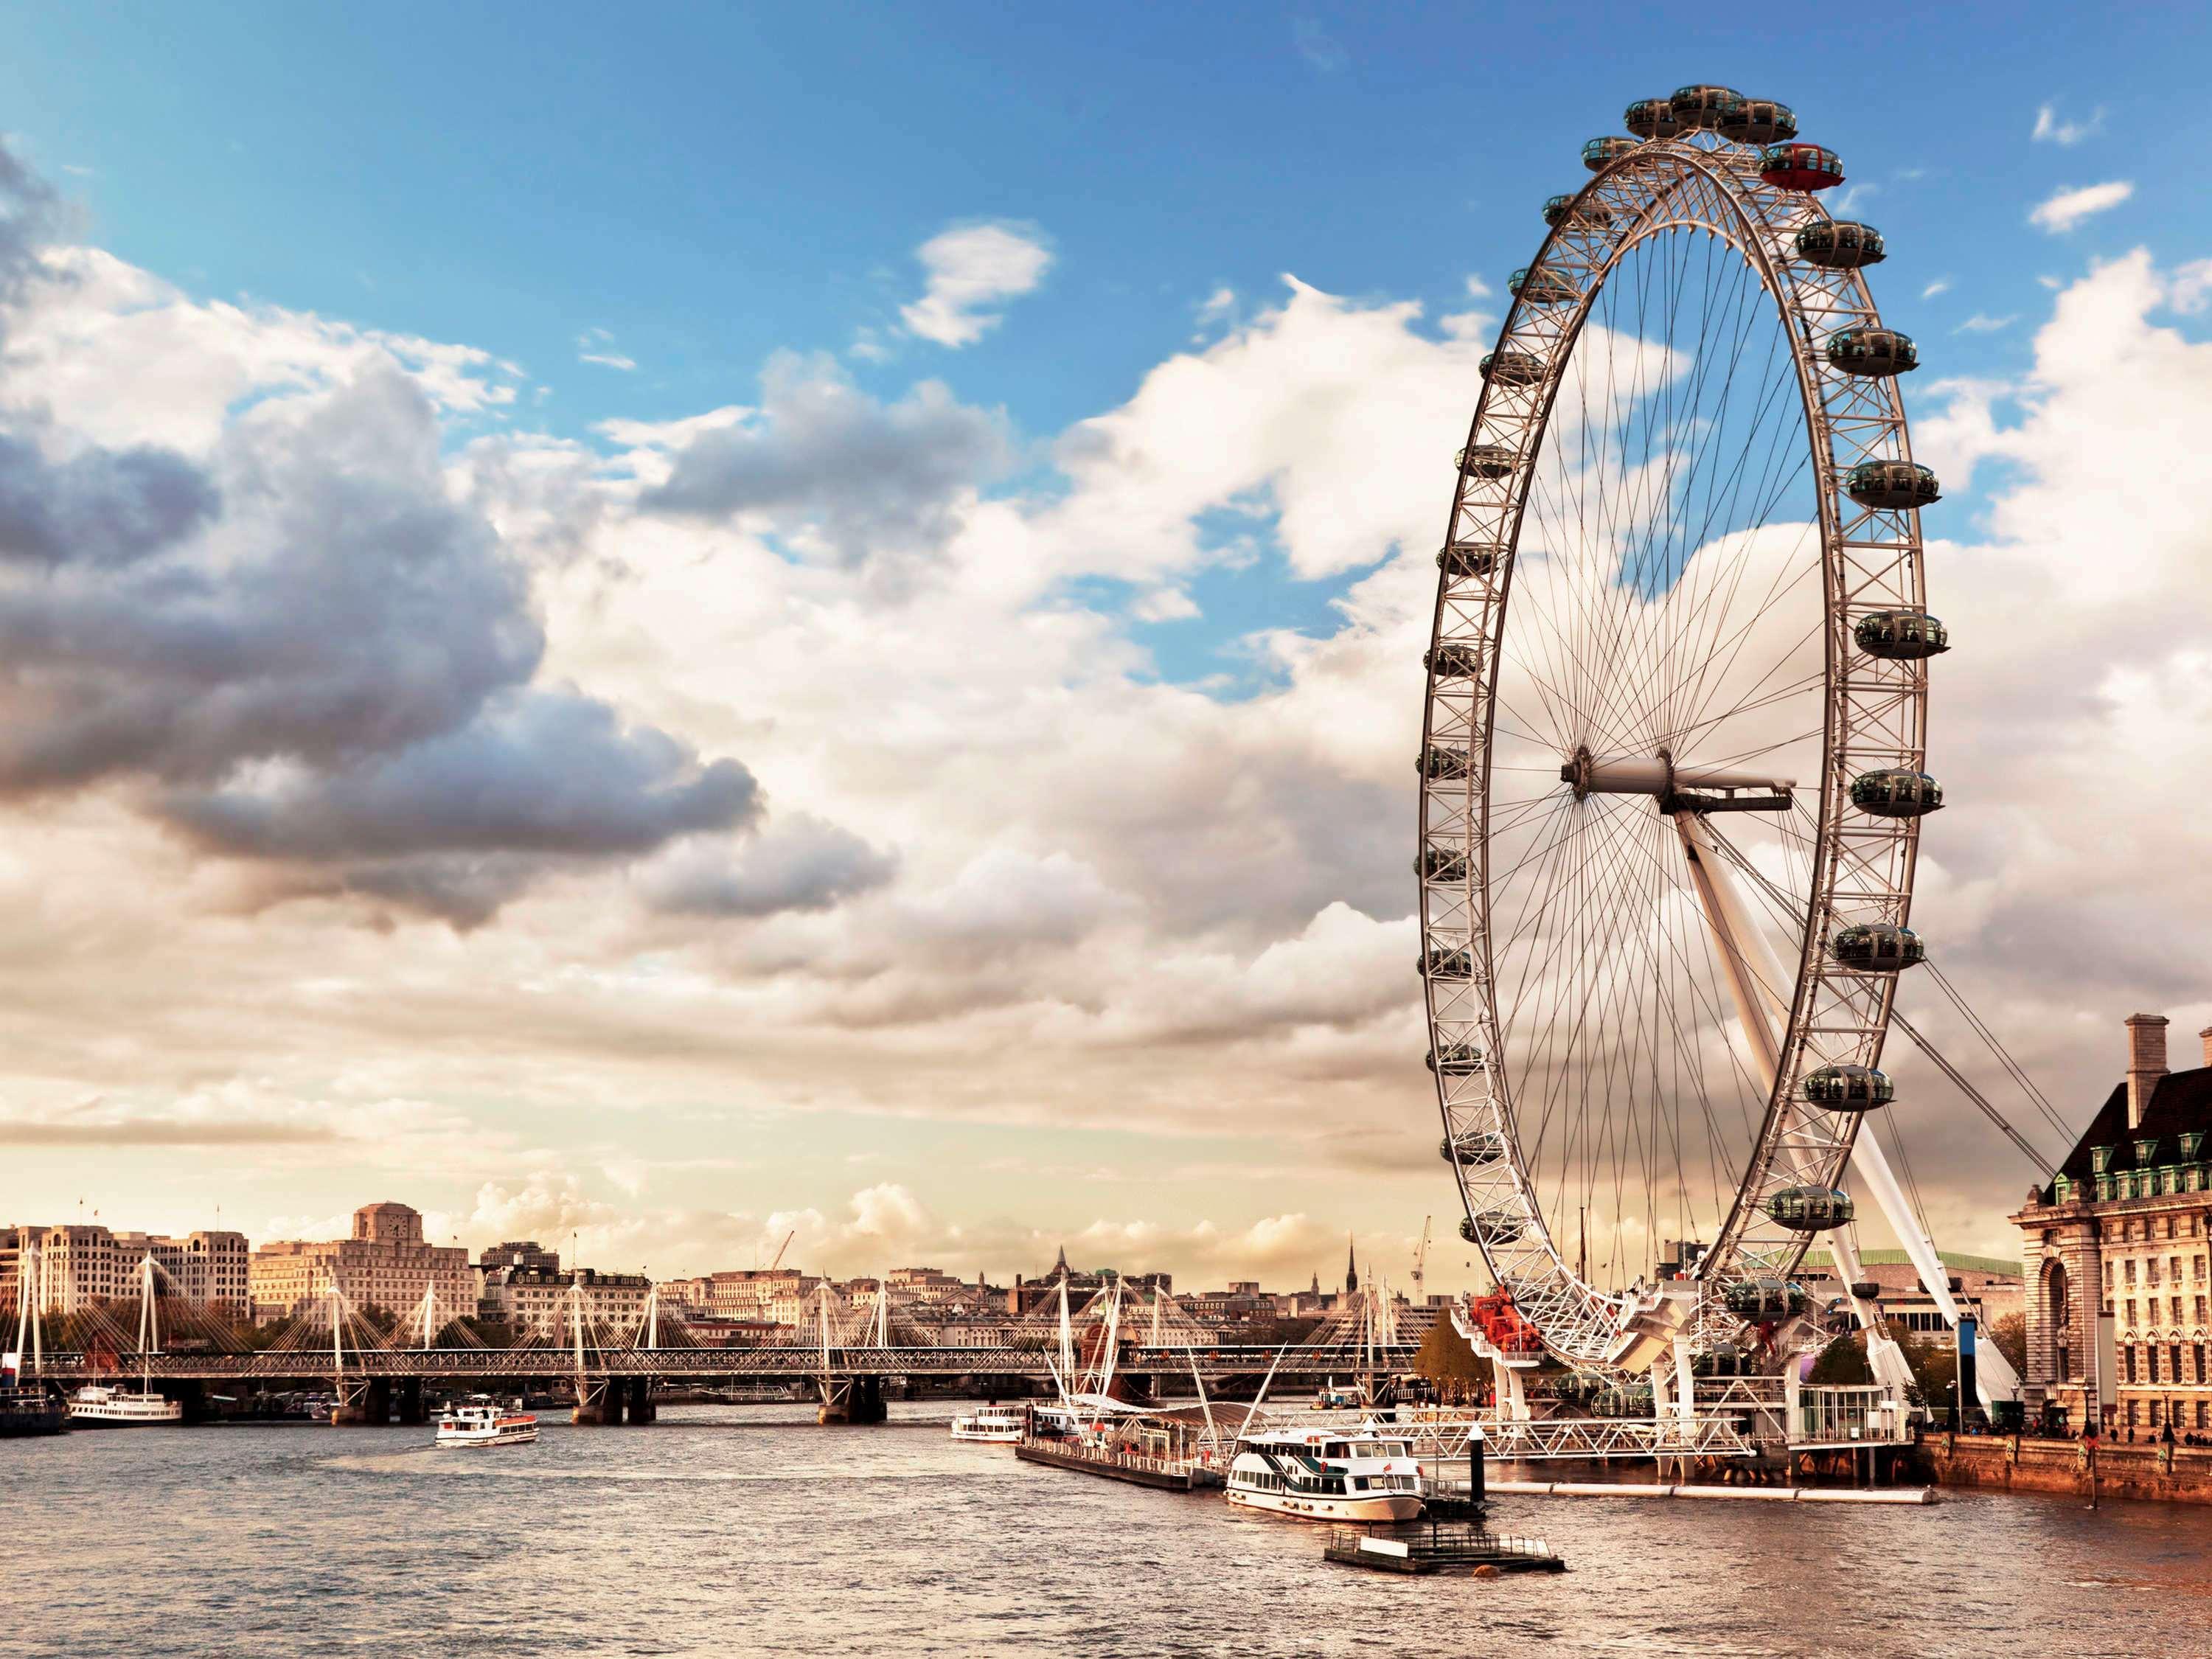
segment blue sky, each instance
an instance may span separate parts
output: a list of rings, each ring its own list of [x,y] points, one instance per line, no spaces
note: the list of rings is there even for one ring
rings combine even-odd
[[[948,222],[1009,218],[1042,228],[1058,254],[1046,286],[958,361],[922,344],[858,373],[883,389],[935,373],[1036,436],[1114,403],[1191,333],[1194,309],[1219,285],[1267,301],[1283,270],[1334,293],[1424,297],[1433,313],[1463,303],[1462,278],[1480,272],[1495,289],[1538,240],[1540,199],[1578,182],[1576,147],[1617,122],[1626,99],[1708,76],[1794,102],[1807,134],[1838,147],[1896,254],[1879,279],[1894,321],[1929,340],[1936,372],[1979,374],[2018,360],[2021,337],[1951,335],[1964,320],[2033,313],[2039,272],[2072,273],[2097,246],[2196,246],[2208,216],[2196,155],[2212,132],[2203,95],[2207,21],[2200,8],[1853,8],[1821,28],[1684,27],[1682,8],[1490,9],[807,7],[632,9],[533,7],[526,27],[501,8],[20,8],[0,81],[7,125],[66,180],[111,249],[210,296],[245,295],[491,349],[551,389],[543,421],[572,434],[610,413],[660,419],[749,397],[761,362],[778,349],[843,350],[858,328],[886,325],[915,285],[913,249]],[[2133,200],[2057,244],[2026,224],[2027,210],[2058,187],[2132,178]],[[2075,146],[2022,143],[2044,102],[2100,131]],[[578,363],[574,339],[605,328],[636,374]]]
[[[1065,1220],[1203,1271],[1330,1265],[1343,1226],[1407,1233],[1447,1205],[1410,999],[1411,675],[1457,438],[1475,391],[1454,313],[1490,313],[1541,239],[1540,200],[1583,182],[1578,151],[1632,100],[1707,78],[1784,100],[1847,163],[1852,214],[1881,227],[1893,255],[1873,280],[1888,319],[1921,341],[1915,428],[1981,465],[1951,486],[1931,536],[1985,539],[1938,609],[2044,592],[2042,568],[2004,562],[2043,532],[2067,558],[2185,470],[2158,446],[2197,429],[2211,242],[2203,9],[1745,9],[1741,27],[1686,27],[1686,9],[1258,8],[11,8],[0,131],[74,208],[65,233],[184,291],[155,316],[103,293],[92,324],[47,294],[8,409],[56,408],[76,441],[163,443],[233,486],[286,421],[406,424],[415,415],[349,403],[368,374],[354,326],[471,347],[519,368],[511,404],[434,397],[422,428],[453,471],[396,481],[430,520],[463,499],[488,515],[441,550],[482,600],[481,541],[528,568],[514,611],[551,641],[491,677],[501,696],[580,688],[527,726],[496,699],[453,717],[495,757],[550,736],[652,773],[653,757],[605,738],[616,713],[676,756],[750,767],[769,816],[702,799],[636,859],[554,848],[465,927],[435,904],[381,910],[352,888],[391,825],[327,858],[238,828],[220,857],[177,829],[164,771],[118,772],[10,818],[0,876],[28,927],[105,940],[65,965],[1,938],[53,1050],[0,1075],[0,1146],[19,1129],[35,1173],[0,1179],[0,1218],[87,1182],[88,1135],[151,1135],[117,1204],[173,1225],[172,1146],[207,1194],[307,1226],[375,1194],[328,1169],[307,1107],[358,1115],[349,1148],[403,1123],[392,1182],[464,1228],[596,1227],[612,1264],[722,1265],[805,1206],[827,1257],[886,1237],[1011,1273]],[[897,489],[868,496],[868,557],[791,556],[842,493],[768,420],[747,441],[815,482],[782,519],[659,511],[641,474],[562,478],[540,434],[612,453],[602,422],[667,422],[764,399],[777,365],[875,439],[927,428],[954,459],[910,491],[935,515],[918,558]],[[2004,663],[1981,658],[1983,681],[1937,714],[1958,808],[1939,823],[1932,888],[1997,980],[2075,893],[2033,779],[2008,781]],[[2121,1001],[2190,988],[2118,951],[2094,986],[2020,985],[2008,1028],[2047,1036],[2051,1071],[2101,1092]],[[932,239],[995,225],[1050,261],[958,346],[912,325]],[[2100,642],[2201,599],[2203,526],[2130,520],[2153,564]],[[2146,671],[2052,743],[2096,757],[2136,732],[2199,732],[2186,690]],[[1220,407],[1283,428],[1269,443],[1180,429],[1141,390],[1171,368],[1215,374]],[[830,697],[819,663],[907,669],[898,724],[859,765],[836,743],[881,712]],[[136,412],[122,320],[236,390],[229,411],[167,381]],[[1079,477],[1049,446],[1101,417],[1123,422],[1136,462]],[[180,562],[212,583],[261,544],[210,505]],[[2052,320],[2074,294],[2109,310],[2126,365],[2099,380],[2097,330]],[[2000,435],[1936,415],[1959,380],[1988,384]],[[299,762],[282,746],[229,753],[211,792]],[[1421,461],[1403,489],[1353,441],[1369,431]],[[2065,192],[2127,185],[2064,226],[2030,216]],[[146,988],[138,1025],[117,1037],[102,1000],[119,980]],[[194,1133],[241,1112],[263,1136],[251,1158]],[[678,858],[713,817],[737,876]],[[2063,463],[2103,438],[2102,497],[2071,487]],[[1377,1156],[1362,1126],[1403,1116],[1408,1152]],[[780,1159],[759,1148],[759,1123],[805,1125]],[[1984,645],[2039,622],[2000,608],[1979,627]],[[1311,656],[1267,655],[1255,634],[1302,633]],[[1349,391],[1311,362],[1333,350],[1363,367]],[[1226,1191],[1215,1235],[1175,1233]],[[1970,1243],[2002,1244],[1983,1191]],[[509,476],[467,471],[487,434]],[[661,1118],[610,1127],[608,1099]],[[1057,560],[1032,590],[1006,571]]]

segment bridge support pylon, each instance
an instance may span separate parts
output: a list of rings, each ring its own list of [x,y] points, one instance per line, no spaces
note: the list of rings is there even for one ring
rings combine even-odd
[[[883,1378],[876,1376],[861,1376],[845,1379],[829,1379],[824,1383],[822,1404],[817,1413],[818,1424],[873,1425],[885,1421],[887,1415]]]
[[[572,1423],[581,1426],[621,1425],[623,1422],[630,1379],[605,1376],[598,1377],[579,1377],[577,1384],[577,1403],[572,1414]]]
[[[627,1379],[628,1420],[633,1425],[649,1425],[657,1420],[657,1401],[652,1377],[641,1376]]]

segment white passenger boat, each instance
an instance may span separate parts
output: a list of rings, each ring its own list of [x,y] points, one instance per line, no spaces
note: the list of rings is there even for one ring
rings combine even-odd
[[[89,1428],[173,1425],[182,1423],[185,1410],[181,1402],[148,1390],[138,1391],[90,1383],[79,1389],[69,1400],[69,1425]]]
[[[479,1400],[448,1408],[440,1418],[434,1443],[440,1448],[491,1446],[532,1443],[538,1438],[538,1419],[533,1413],[500,1407],[487,1400]]]
[[[1289,1428],[1250,1434],[1241,1438],[1226,1478],[1225,1496],[1231,1505],[1305,1520],[1339,1522],[1402,1521],[1418,1518],[1425,1509],[1425,1482],[1407,1439],[1388,1425],[1364,1424],[1355,1429],[1326,1426]]]
[[[991,1404],[964,1414],[956,1415],[951,1425],[951,1438],[960,1441],[1001,1443],[1014,1443],[1023,1437],[1024,1413],[1017,1407]]]

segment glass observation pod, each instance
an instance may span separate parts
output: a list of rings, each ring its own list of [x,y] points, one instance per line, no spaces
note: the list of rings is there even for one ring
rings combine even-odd
[[[1838,933],[1831,941],[1830,952],[1838,963],[1863,972],[1894,973],[1923,962],[1926,955],[1923,942],[1911,929],[1887,923],[1850,925]]]
[[[1771,145],[1763,149],[1758,161],[1762,179],[1779,188],[1813,193],[1840,185],[1845,178],[1841,160],[1834,152],[1810,143],[1795,143]]]
[[[1856,502],[1868,507],[1889,510],[1917,509],[1931,505],[1942,498],[1936,475],[1927,466],[1903,460],[1884,459],[1862,462],[1852,467],[1844,477],[1844,492]]]
[[[1440,1143],[1440,1153],[1444,1162],[1464,1167],[1479,1167],[1502,1160],[1507,1155],[1502,1138],[1492,1132],[1481,1131],[1465,1136],[1455,1141],[1448,1139]]]
[[[1480,647],[1473,643],[1455,641],[1443,643],[1424,653],[1424,665],[1438,679],[1475,678],[1482,672],[1483,662]]]
[[[1426,1061],[1430,1070],[1449,1075],[1470,1075],[1484,1071],[1486,1063],[1484,1052],[1479,1044],[1462,1042],[1444,1044],[1431,1052]]]
[[[1594,173],[1601,171],[1614,161],[1633,151],[1638,145],[1634,138],[1619,136],[1607,136],[1590,139],[1583,146],[1582,155],[1585,167]]]
[[[1524,267],[1513,272],[1509,278],[1509,291],[1527,304],[1544,306],[1574,304],[1581,299],[1581,292],[1571,282],[1554,271]]]
[[[1887,258],[1884,240],[1875,228],[1862,222],[1844,221],[1821,221],[1803,228],[1794,239],[1796,253],[1808,263],[1827,270],[1857,269],[1879,264]]]
[[[1877,1281],[1853,1281],[1849,1288],[1850,1296],[1860,1301],[1875,1301],[1880,1299],[1882,1288]]]
[[[1685,128],[1716,128],[1723,114],[1731,106],[1743,101],[1741,94],[1728,87],[1709,84],[1695,84],[1677,88],[1668,100],[1675,120]]]
[[[1777,1278],[1732,1282],[1723,1288],[1723,1301],[1729,1313],[1753,1322],[1774,1322],[1804,1313],[1810,1303],[1801,1286]]]
[[[1504,347],[1485,355],[1480,361],[1479,371],[1483,379],[1513,386],[1528,386],[1540,382],[1546,374],[1546,365],[1543,360],[1531,354]]]
[[[1804,1075],[1800,1090],[1806,1102],[1830,1111],[1862,1112],[1889,1105],[1894,1098],[1893,1085],[1887,1074],[1877,1068],[1856,1065],[1826,1065]]]
[[[1446,780],[1462,779],[1469,775],[1471,766],[1470,752],[1465,749],[1446,745],[1432,744],[1424,750],[1417,761],[1417,770],[1427,778]]]
[[[1465,945],[1455,945],[1449,941],[1432,941],[1416,965],[1431,979],[1464,980],[1472,977],[1472,954]]]
[[[1889,660],[1920,660],[1940,654],[1948,650],[1948,629],[1938,618],[1920,611],[1884,610],[1868,613],[1856,623],[1853,634],[1861,649],[1871,656]]]
[[[1458,883],[1464,880],[1468,868],[1468,861],[1465,852],[1451,848],[1427,848],[1416,860],[1413,867],[1418,877],[1425,881]]]
[[[1543,205],[1543,216],[1547,224],[1556,228],[1571,216],[1587,225],[1601,227],[1610,223],[1611,211],[1601,203],[1592,201],[1577,208],[1577,197],[1570,193],[1548,197]]]
[[[1940,810],[1943,804],[1942,786],[1931,776],[1917,770],[1900,768],[1880,769],[1860,775],[1850,784],[1850,797],[1855,807],[1871,815],[1899,819],[1920,817]]]
[[[1789,1188],[1775,1194],[1765,1205],[1767,1215],[1777,1224],[1793,1231],[1811,1233],[1833,1230],[1850,1223],[1855,1218],[1855,1205],[1849,1194],[1836,1189],[1807,1186]]]
[[[1462,1218],[1459,1228],[1461,1237],[1468,1243],[1508,1243],[1516,1242],[1525,1236],[1526,1229],[1519,1217],[1505,1213],[1492,1213],[1480,1218]]]
[[[1664,97],[1638,100],[1627,106],[1623,122],[1632,134],[1642,140],[1665,139],[1674,137],[1683,129],[1674,112],[1670,100]]]
[[[1470,476],[1485,479],[1494,479],[1510,476],[1516,470],[1517,459],[1514,451],[1498,445],[1469,445],[1457,452],[1455,458],[1455,467]]]
[[[1723,108],[1713,125],[1723,137],[1741,144],[1764,146],[1795,138],[1798,131],[1796,119],[1790,107],[1771,100],[1741,98]]]
[[[1453,578],[1461,579],[1486,575],[1496,567],[1501,557],[1501,550],[1492,545],[1455,544],[1442,548],[1435,559],[1438,568]]]
[[[1919,362],[1916,345],[1909,336],[1885,328],[1853,328],[1838,331],[1827,341],[1825,354],[1829,364],[1848,374],[1868,378],[1891,377],[1917,369]]]

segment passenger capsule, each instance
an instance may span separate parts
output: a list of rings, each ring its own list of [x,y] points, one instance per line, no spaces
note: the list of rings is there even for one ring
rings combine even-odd
[[[1516,469],[1517,459],[1514,451],[1498,445],[1472,445],[1457,451],[1455,459],[1455,467],[1470,476],[1485,479],[1494,479],[1510,476]]]
[[[1891,1104],[1894,1097],[1894,1087],[1887,1074],[1876,1068],[1856,1065],[1828,1065],[1805,1074],[1800,1087],[1805,1101],[1828,1111],[1863,1112]]]
[[[1830,953],[1839,964],[1863,972],[1895,973],[1924,961],[1926,951],[1922,939],[1910,929],[1885,922],[1848,926],[1835,935],[1830,943]]]
[[[1827,340],[1825,355],[1830,365],[1854,375],[1869,378],[1892,377],[1917,369],[1918,363],[1917,347],[1910,337],[1886,328],[1858,328],[1838,331]]]
[[[1514,386],[1524,386],[1535,384],[1544,378],[1546,368],[1545,361],[1531,354],[1510,348],[1504,348],[1485,355],[1480,361],[1479,371],[1484,379]]]
[[[1471,756],[1466,749],[1447,745],[1433,744],[1425,749],[1417,761],[1417,770],[1431,780],[1463,779],[1469,775],[1472,767]]]
[[[1547,198],[1543,205],[1543,216],[1547,224],[1556,228],[1571,218],[1583,225],[1594,227],[1603,227],[1610,222],[1611,212],[1603,203],[1590,201],[1576,207],[1577,198],[1571,193]]]
[[[1741,144],[1763,146],[1795,138],[1798,131],[1796,117],[1789,106],[1770,100],[1742,98],[1723,107],[1713,125],[1723,137]]]
[[[1414,863],[1415,872],[1422,880],[1455,883],[1464,881],[1468,867],[1468,862],[1465,853],[1457,848],[1425,848]]]
[[[1437,679],[1477,678],[1483,671],[1483,658],[1480,646],[1470,642],[1449,641],[1424,653],[1424,665]]]
[[[1855,807],[1871,815],[1901,819],[1922,817],[1942,808],[1942,790],[1936,780],[1923,772],[1902,768],[1881,769],[1860,775],[1850,784],[1850,797]]]
[[[1430,1070],[1449,1075],[1469,1075],[1480,1073],[1486,1067],[1486,1055],[1478,1043],[1462,1042],[1444,1043],[1431,1050],[1426,1060]]]
[[[1670,100],[1665,98],[1654,98],[1637,100],[1627,106],[1623,122],[1632,134],[1642,140],[1663,139],[1673,137],[1682,130],[1682,125],[1675,116]]]
[[[1594,173],[1601,171],[1614,161],[1635,149],[1638,143],[1634,138],[1618,136],[1607,136],[1590,139],[1583,148],[1582,155],[1585,167]]]
[[[1849,1288],[1850,1296],[1861,1301],[1880,1300],[1883,1287],[1876,1281],[1852,1281]]]
[[[1713,129],[1729,107],[1743,101],[1741,95],[1733,89],[1719,85],[1700,84],[1679,88],[1668,100],[1674,118],[1685,128]]]
[[[1544,306],[1573,304],[1579,301],[1581,294],[1572,283],[1555,271],[1524,267],[1512,273],[1508,281],[1509,291],[1528,304]]]
[[[1778,188],[1812,193],[1842,184],[1844,175],[1840,158],[1833,152],[1810,143],[1794,143],[1770,145],[1762,150],[1759,163],[1762,179]]]
[[[1801,1286],[1779,1279],[1759,1279],[1729,1283],[1723,1291],[1723,1302],[1729,1313],[1751,1323],[1776,1323],[1805,1312],[1809,1301]]]
[[[1441,549],[1436,559],[1438,568],[1455,580],[1487,575],[1495,568],[1502,556],[1501,550],[1491,545],[1455,543]]]
[[[1839,270],[1857,269],[1879,264],[1886,258],[1885,243],[1880,233],[1869,225],[1849,221],[1820,221],[1800,229],[1794,241],[1798,256],[1808,263],[1824,269]]]
[[[1854,626],[1855,637],[1861,649],[1871,656],[1889,660],[1921,660],[1948,651],[1948,629],[1940,620],[1921,611],[1887,610],[1867,613]]]
[[[1526,1229],[1520,1218],[1509,1213],[1494,1212],[1480,1218],[1462,1218],[1459,1229],[1462,1238],[1467,1242],[1495,1245],[1514,1243],[1524,1237]]]
[[[1478,1167],[1503,1160],[1506,1153],[1502,1138],[1493,1133],[1485,1131],[1465,1135],[1455,1140],[1444,1140],[1440,1145],[1441,1155],[1445,1162],[1462,1167]],[[1472,1237],[1462,1232],[1469,1242],[1474,1242]]]
[[[1465,980],[1472,977],[1473,961],[1470,951],[1464,945],[1455,945],[1448,941],[1432,941],[1417,964],[1427,977],[1442,980]]]
[[[1866,507],[1890,510],[1918,509],[1941,500],[1940,488],[1935,474],[1928,467],[1904,460],[1887,459],[1860,462],[1845,475],[1844,491],[1853,501]]]
[[[1768,1201],[1765,1212],[1777,1224],[1790,1231],[1808,1233],[1830,1231],[1846,1224],[1855,1218],[1855,1206],[1850,1195],[1839,1190],[1808,1186],[1786,1188],[1775,1194]]]

